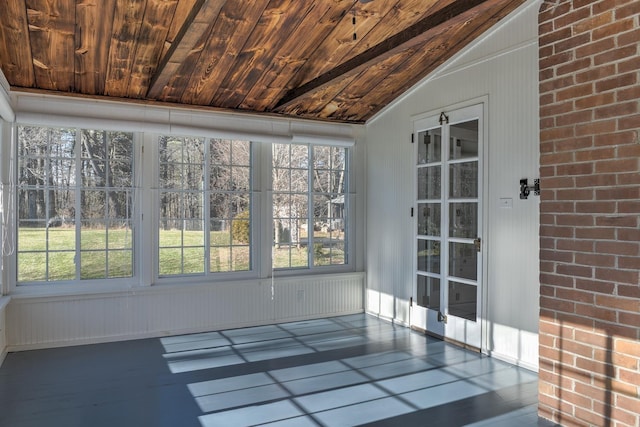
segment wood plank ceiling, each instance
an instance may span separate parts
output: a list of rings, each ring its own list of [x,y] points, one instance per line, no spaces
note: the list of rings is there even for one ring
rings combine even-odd
[[[523,0],[196,0],[10,0],[0,9],[0,66],[13,90],[41,91],[152,102],[174,103],[218,109],[267,113],[314,119],[359,123],[364,122],[521,4]]]

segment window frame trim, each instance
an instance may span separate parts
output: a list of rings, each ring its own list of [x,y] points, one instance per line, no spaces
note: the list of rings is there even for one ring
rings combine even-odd
[[[356,272],[356,231],[355,209],[358,204],[356,195],[354,154],[356,150],[354,143],[334,144],[331,136],[320,136],[312,142],[301,142],[274,138],[267,133],[262,137],[251,138],[252,147],[251,234],[251,246],[252,268],[248,271],[214,273],[207,275],[187,275],[159,277],[154,250],[145,249],[150,245],[158,248],[158,236],[153,231],[157,222],[157,211],[152,208],[158,198],[156,162],[144,161],[151,158],[159,135],[174,135],[170,127],[161,131],[142,122],[134,128],[133,121],[113,119],[100,120],[82,116],[59,116],[65,119],[60,123],[54,123],[37,113],[33,117],[23,113],[20,120],[7,125],[9,136],[3,140],[4,147],[9,145],[11,154],[2,156],[3,175],[6,185],[12,187],[8,195],[15,207],[17,200],[17,148],[17,126],[32,126],[133,132],[134,178],[134,214],[131,219],[134,231],[133,244],[133,276],[126,278],[98,279],[76,279],[69,281],[23,282],[19,285],[17,279],[17,215],[12,213],[5,227],[5,240],[11,242],[15,250],[4,256],[4,288],[8,294],[42,296],[69,295],[84,295],[127,292],[152,287],[211,285],[259,280],[272,280],[276,277],[308,276]],[[342,264],[274,269],[272,265],[273,232],[271,179],[272,175],[272,146],[276,143],[286,143],[347,148],[345,205],[348,214],[345,218],[345,252],[346,262]],[[218,136],[214,128],[199,136],[206,138],[227,138],[223,134]]]
[[[98,128],[81,124],[71,125],[64,123],[57,125],[26,121],[11,123],[11,137],[9,143],[11,144],[10,157],[5,164],[9,163],[10,196],[14,211],[11,215],[10,223],[4,229],[8,232],[4,238],[11,242],[12,249],[9,255],[4,256],[3,260],[9,266],[6,277],[9,283],[8,289],[10,294],[51,293],[51,288],[55,288],[55,293],[77,293],[78,288],[86,293],[95,291],[99,293],[114,290],[121,290],[130,289],[140,284],[140,278],[138,274],[137,258],[139,237],[139,225],[138,220],[140,209],[138,178],[140,172],[138,149],[142,144],[142,133],[128,130],[121,130],[114,128]],[[74,188],[78,193],[76,204],[80,203],[79,193],[84,190],[78,178],[81,174],[81,147],[79,143],[82,130],[95,130],[107,132],[123,132],[132,134],[132,152],[134,157],[132,161],[133,172],[131,189],[133,196],[131,221],[132,225],[132,275],[128,277],[122,277],[91,279],[79,279],[80,264],[76,263],[74,271],[76,278],[69,280],[18,281],[18,232],[19,220],[17,211],[20,186],[17,182],[19,172],[18,137],[18,130],[19,126],[38,127],[52,129],[75,129],[76,146],[74,154],[76,184]],[[81,233],[77,227],[75,233],[76,247],[74,252],[77,257],[82,251],[80,243]]]
[[[351,272],[355,271],[355,266],[353,250],[353,239],[355,239],[355,216],[353,212],[355,194],[352,189],[353,175],[353,153],[354,149],[352,144],[334,144],[329,137],[326,144],[320,143],[323,139],[317,138],[310,142],[303,142],[295,141],[290,144],[308,146],[308,152],[312,153],[315,146],[334,148],[341,148],[345,150],[345,168],[346,172],[344,198],[347,215],[345,219],[345,264],[313,265],[313,253],[309,248],[307,252],[309,261],[307,266],[299,267],[273,267],[273,254],[275,237],[273,231],[273,188],[272,178],[273,158],[272,160],[273,144],[269,143],[269,163],[270,167],[269,174],[269,193],[270,229],[271,267],[271,277],[279,276],[283,277],[296,276],[303,272],[308,275],[330,274]],[[309,223],[313,223],[313,197],[316,193],[313,189],[313,153],[309,157],[309,178],[307,187],[309,199],[308,208],[308,217]],[[313,246],[313,236],[309,236],[308,248]]]
[[[207,272],[190,274],[160,275],[159,262],[159,208],[160,204],[159,161],[159,139],[164,136],[172,136],[178,138],[203,138],[206,146],[213,139],[233,140],[233,139],[208,135],[200,136],[170,133],[151,133],[148,143],[151,148],[151,161],[144,164],[153,163],[155,169],[153,175],[147,173],[147,177],[150,181],[150,188],[153,188],[152,197],[152,203],[144,203],[142,210],[147,210],[152,223],[154,247],[151,251],[153,258],[151,263],[148,267],[152,270],[147,284],[160,286],[175,285],[176,281],[186,284],[197,284],[224,282],[239,280],[260,279],[260,262],[258,258],[259,246],[254,242],[259,242],[259,226],[256,226],[256,187],[259,183],[257,176],[255,165],[258,161],[257,146],[261,144],[249,139],[243,140],[250,143],[250,181],[251,189],[247,192],[250,200],[250,269],[248,270],[217,272]],[[213,192],[208,188],[202,191],[203,197],[203,203],[207,203],[207,195]],[[210,249],[206,244],[209,240],[205,236],[205,256],[209,255]],[[205,165],[205,170],[210,170],[210,166]],[[203,218],[203,222],[207,222],[207,218]]]

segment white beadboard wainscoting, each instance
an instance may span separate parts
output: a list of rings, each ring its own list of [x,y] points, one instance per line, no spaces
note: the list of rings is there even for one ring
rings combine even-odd
[[[319,275],[218,283],[205,285],[161,285],[110,293],[55,296],[20,295],[12,297],[6,311],[6,349],[12,351],[102,342],[226,329],[364,312],[364,273],[341,274]]]
[[[7,349],[6,316],[7,306],[10,300],[10,297],[0,297],[0,365],[1,365],[7,353]]]

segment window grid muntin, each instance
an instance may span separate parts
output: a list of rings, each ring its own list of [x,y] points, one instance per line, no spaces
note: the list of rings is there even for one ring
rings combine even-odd
[[[178,275],[202,275],[248,271],[252,270],[251,228],[252,172],[252,146],[249,141],[161,136],[160,141],[164,138],[181,142],[181,162],[162,162],[162,149],[159,155],[160,171],[159,169],[160,193],[159,203],[162,204],[163,196],[172,193],[180,199],[182,216],[174,218],[160,215],[159,222],[158,277],[170,277]],[[162,178],[163,165],[180,163],[181,175],[184,179],[184,169],[194,170],[194,163],[184,157],[187,141],[196,140],[202,144],[202,162],[196,165],[202,172],[200,189],[196,190],[190,182],[181,181],[182,188],[169,188]],[[245,200],[244,208],[248,213],[248,241],[244,243],[233,242],[233,223],[236,219],[232,209],[227,210],[228,214],[223,217],[212,217],[212,204],[217,197],[230,197],[230,199]],[[199,223],[201,232],[200,243],[191,245],[185,244],[185,233],[181,232],[179,244],[171,246],[163,245],[161,229],[163,221],[180,222],[190,221],[194,224]],[[162,271],[163,262],[161,258],[163,252],[180,252],[180,270],[175,272]],[[185,261],[196,249],[202,251],[198,255],[202,262],[201,271],[185,271]],[[183,202],[185,198],[197,194],[200,199],[197,218],[186,213],[188,203]],[[249,174],[245,180],[246,188],[233,189],[232,181],[237,171],[237,167]],[[221,184],[222,188],[214,188],[214,171],[226,167],[228,173],[226,182]],[[245,149],[246,162],[236,161],[234,153],[242,145]],[[226,161],[216,157],[215,145],[220,145],[222,151],[227,146]],[[215,229],[219,226],[225,228],[227,244],[220,240],[220,232]],[[214,259],[215,254],[219,255],[226,248],[223,262],[216,262],[219,258]],[[243,262],[235,262],[243,253],[245,258]],[[212,238],[212,233],[218,233],[217,238]],[[164,212],[161,205],[159,212]],[[234,205],[241,206],[240,202]]]
[[[99,223],[103,223],[105,226],[105,230],[103,234],[103,239],[104,248],[101,252],[107,253],[107,251],[112,253],[115,251],[125,250],[127,254],[130,253],[133,259],[133,231],[130,225],[134,223],[134,215],[128,215],[126,222],[127,226],[125,227],[131,230],[131,232],[128,237],[113,238],[110,232],[112,227],[116,221],[115,222],[109,213],[110,208],[108,206],[104,206],[104,211],[107,212],[102,215],[102,219],[84,219],[81,221],[76,221],[77,224],[88,223],[92,227]],[[125,200],[129,203],[134,204],[135,200],[135,192],[132,185],[132,188],[122,187],[112,187],[109,191],[105,191],[103,197],[101,198],[108,201],[110,197],[109,194],[112,190],[122,195],[122,200]],[[153,195],[153,199],[157,200],[157,193],[154,188],[158,189],[158,184],[153,185],[153,180],[148,181],[144,177],[144,181],[149,188],[156,195]],[[313,218],[312,199],[311,193],[305,200],[309,201],[308,205],[307,216],[309,218]],[[85,242],[80,239],[80,244],[76,245],[75,251],[83,251],[85,252],[93,250],[87,247]],[[233,161],[232,164],[244,167],[249,170],[250,173],[253,173],[252,165],[246,166],[240,162]],[[331,192],[314,192],[318,195],[327,196],[329,195],[334,196],[339,193]],[[105,267],[108,277],[115,277],[110,267]],[[349,202],[349,197],[345,190],[344,195],[345,207]],[[75,198],[80,203],[81,196],[79,190],[74,192],[78,194]],[[236,245],[232,242],[231,246],[234,250],[236,246],[242,248],[244,245]],[[133,262],[130,271],[138,271],[138,267],[134,267]],[[206,209],[209,205],[206,199],[202,205]],[[252,193],[249,193],[248,197],[249,203],[251,203]],[[232,173],[233,181],[238,182],[235,176],[235,173]],[[335,215],[327,215],[327,219],[333,219]],[[49,248],[49,255],[54,253],[54,249]],[[79,162],[74,169],[78,170],[81,167]],[[312,177],[309,180],[309,187],[312,187]],[[133,212],[133,207],[132,205],[131,209],[127,209],[127,212]],[[204,219],[210,219],[211,217],[205,214]],[[110,168],[106,168],[107,176],[110,172]],[[145,283],[152,283],[152,276],[150,281],[145,280]],[[345,185],[348,178],[345,173]],[[346,243],[346,238],[345,241],[345,253],[347,252]],[[151,256],[149,260],[153,260],[156,256]],[[147,271],[152,272],[153,270],[153,266]],[[335,169],[335,166],[330,166],[329,169]],[[348,223],[346,221],[346,215],[345,218],[345,228]],[[131,181],[133,185],[134,180],[132,175]],[[211,236],[207,233],[207,240]],[[80,158],[85,158],[86,156],[81,155]],[[83,210],[79,210],[81,216]],[[311,235],[309,239],[313,239],[313,235]],[[45,191],[47,198],[49,194]],[[303,169],[294,167],[293,169]],[[148,217],[145,212],[144,217]],[[213,242],[213,247],[217,243]],[[209,261],[209,256],[205,258]],[[152,211],[149,208],[147,212]],[[345,258],[344,264],[347,263]],[[51,149],[51,147],[47,147],[47,149]],[[144,148],[142,151],[144,156]],[[344,167],[348,167],[346,163]],[[137,236],[141,238],[145,236]],[[155,167],[150,168],[155,170]],[[153,179],[153,172],[151,176]],[[44,217],[42,221],[46,220]],[[51,169],[47,169],[48,172]],[[249,245],[245,247],[251,247]],[[312,266],[312,263],[308,264]],[[52,273],[52,279],[54,276]],[[157,218],[154,214],[153,216]],[[74,197],[70,198],[74,199]],[[135,223],[137,223],[136,219]]]
[[[82,180],[80,154],[84,132],[95,132],[102,133],[105,147],[109,145],[116,134],[125,135],[129,146],[128,172],[129,182],[133,183],[134,165],[133,150],[134,142],[132,133],[125,132],[94,130],[79,128],[62,128],[38,126],[19,125],[15,143],[18,148],[17,168],[18,181],[16,194],[18,211],[16,274],[18,285],[64,281],[87,280],[80,274],[83,266],[81,240],[85,236],[100,236],[101,234],[83,227],[83,211],[80,197],[87,188]],[[111,279],[133,276],[133,248],[113,250],[109,245],[109,228],[105,227],[102,234],[105,242],[103,248],[93,250],[94,253],[102,253],[105,259],[105,267],[102,272],[91,272],[101,279]],[[43,192],[44,215],[38,215],[34,218],[23,218],[23,198],[21,194],[25,192]],[[44,247],[28,250],[20,249],[28,244],[25,236],[27,232],[22,224],[41,225],[44,230]],[[129,261],[126,266],[127,274],[112,275],[108,266],[111,255],[120,255],[124,251],[129,253]],[[26,165],[35,160],[41,160],[43,178],[41,183],[23,183],[21,179],[29,177],[25,173]],[[30,259],[40,259],[44,267],[37,276],[24,276],[22,267]],[[107,194],[112,191],[124,191],[133,194],[133,187],[111,187],[107,185],[110,180],[105,180],[104,185],[91,187],[95,191],[101,191]],[[61,231],[73,235],[72,244],[65,249],[54,248],[60,244]],[[109,150],[105,149],[105,156],[101,160],[104,166],[103,171],[110,174],[112,158],[108,154]],[[52,193],[58,198],[65,192],[67,203],[57,206],[51,201]],[[124,220],[127,224],[131,224],[132,206],[128,206]],[[108,225],[109,217],[105,214],[98,218],[91,218],[92,222],[103,222]],[[66,165],[66,176],[60,175],[61,165]],[[31,132],[44,143],[33,143],[34,136]],[[62,263],[58,262],[62,256],[68,260]],[[56,215],[52,215],[52,210],[57,210]],[[73,270],[67,266],[74,265]],[[105,212],[108,205],[105,201]],[[60,227],[65,224],[71,227]],[[32,151],[35,146],[37,153]],[[66,270],[61,268],[66,265]]]
[[[347,239],[348,227],[348,149],[340,147],[305,144],[274,144],[272,150],[273,204],[272,209],[274,235],[274,269],[309,268],[343,265],[348,264],[348,244]],[[298,254],[298,263],[293,263],[294,253],[293,244],[299,242],[283,242],[278,239],[278,221],[289,221],[297,219],[307,224],[307,234],[306,263],[300,262],[306,258]],[[293,212],[292,196],[306,196],[306,214],[304,218],[296,216]],[[304,169],[308,177],[304,190],[300,189],[293,190],[293,172]],[[307,158],[303,163],[294,158],[292,153],[295,147],[305,147]],[[278,254],[283,244],[288,245],[286,260],[287,264],[283,265]],[[338,208],[322,208],[332,201],[339,204],[341,214],[339,218],[336,213]],[[284,209],[277,206],[286,197],[290,198]],[[283,177],[288,177],[290,181],[286,187],[281,182]],[[277,150],[288,149],[288,154],[284,157]],[[323,183],[320,179],[321,175],[327,177]],[[328,184],[327,188],[317,188],[323,184]],[[289,215],[284,214],[288,208]]]
[[[210,181],[207,190],[207,207],[208,231],[207,236],[209,240],[207,247],[209,251],[207,267],[209,272],[216,273],[248,271],[252,270],[251,243],[251,223],[252,161],[252,144],[248,141],[217,139],[211,138],[209,145],[209,161],[208,165],[211,169],[215,168],[219,170],[227,169],[229,176],[227,188],[215,189]],[[227,232],[228,245],[211,243],[213,221],[221,221],[221,224],[229,224]],[[227,207],[227,215],[222,217],[213,217],[211,210],[213,198],[217,196],[232,202]],[[213,250],[220,252],[221,248],[228,248],[227,260],[228,268],[215,270],[212,267],[212,254]],[[214,146],[219,146],[221,150],[228,149],[227,163],[221,159],[217,161],[214,152]],[[243,171],[246,175],[244,180],[245,188],[236,188],[236,175],[240,175],[239,171]],[[234,226],[236,222],[247,225],[243,226],[239,225],[244,231],[237,231],[238,235],[234,235]],[[246,259],[241,262],[234,257],[244,253]],[[243,234],[246,241],[241,241],[237,238]],[[237,217],[246,212],[247,218]],[[239,161],[244,154],[244,162]],[[242,265],[247,267],[241,268],[235,268]],[[213,176],[210,171],[207,176]]]
[[[319,223],[326,224],[328,236],[324,237],[321,243],[316,240],[316,230],[314,225],[313,247],[314,251],[313,266],[342,265],[347,264],[347,227],[346,216],[348,202],[346,190],[348,183],[347,164],[348,152],[346,148],[331,146],[313,146],[312,157],[314,167],[312,188],[314,201],[324,199],[327,211],[326,216],[317,217],[316,213],[318,209],[324,209],[323,204],[314,202],[313,209],[313,224]],[[321,175],[327,176],[328,180],[326,189],[322,189]],[[328,155],[328,162],[320,160],[323,155]],[[342,243],[339,242],[342,234]],[[329,248],[324,248],[326,243]]]
[[[309,248],[312,242],[308,241],[307,248],[303,249],[300,226],[306,221],[308,240],[311,235],[309,229],[311,222],[309,218],[310,204],[310,194],[309,190],[311,170],[309,166],[311,163],[309,146],[304,144],[272,144],[272,183],[273,191],[272,218],[274,233],[274,254],[273,258],[274,268],[308,268],[311,264]],[[284,265],[279,263],[282,258],[287,261]]]

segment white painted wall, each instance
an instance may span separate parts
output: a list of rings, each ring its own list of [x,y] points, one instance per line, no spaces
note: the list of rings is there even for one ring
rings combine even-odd
[[[486,263],[485,284],[487,291],[486,317],[488,321],[485,349],[495,356],[533,369],[537,368],[537,340],[539,305],[539,246],[538,239],[539,217],[539,198],[533,195],[527,200],[519,200],[519,179],[539,177],[538,53],[537,32],[538,0],[529,1],[476,42],[371,120],[366,127],[367,171],[367,268],[366,311],[405,324],[409,323],[409,299],[414,293],[413,262],[414,236],[413,221],[409,214],[414,202],[413,185],[413,147],[410,141],[413,117],[427,112],[447,110],[454,105],[483,97],[487,99],[488,140],[484,147],[488,152],[488,181],[485,201],[489,227],[484,233]],[[500,208],[500,198],[510,198],[514,201],[511,209]]]
[[[0,366],[2,363],[7,353],[7,325],[6,316],[7,306],[10,301],[10,297],[6,296],[6,280],[4,276],[4,271],[2,261],[2,257],[0,257]],[[4,218],[6,202],[6,195],[4,191],[4,181],[2,173],[6,168],[5,164],[7,156],[5,150],[0,150],[0,218]],[[10,139],[10,126],[0,117],[0,147],[3,147],[3,141]],[[0,249],[3,245],[4,230],[0,229]],[[0,71],[0,80],[5,78]],[[2,223],[0,219],[0,227],[2,227]]]

